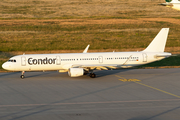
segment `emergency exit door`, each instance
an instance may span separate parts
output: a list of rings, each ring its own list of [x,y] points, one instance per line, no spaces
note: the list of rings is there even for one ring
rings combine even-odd
[[[103,63],[103,57],[101,56],[99,56],[99,63]]]

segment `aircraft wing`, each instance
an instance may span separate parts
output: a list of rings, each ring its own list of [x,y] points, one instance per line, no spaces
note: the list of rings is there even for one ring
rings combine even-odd
[[[120,67],[120,65],[116,64],[102,64],[104,65],[98,64],[87,64],[75,65],[75,64],[71,66],[74,68],[78,68],[91,69],[105,70],[112,69],[116,69]]]
[[[133,55],[130,55],[128,59],[122,64],[83,64],[77,65],[75,64],[70,67],[77,68],[92,69],[96,69],[103,70],[101,69],[106,70],[111,69],[124,68],[128,68],[133,66],[128,66],[127,63],[131,57]]]
[[[83,52],[83,53],[87,53],[88,49],[90,45],[88,45]]]

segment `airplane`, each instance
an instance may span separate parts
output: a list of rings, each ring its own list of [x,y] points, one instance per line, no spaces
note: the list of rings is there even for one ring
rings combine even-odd
[[[166,0],[166,3],[162,3],[159,5],[169,6],[167,7],[172,7],[173,9],[180,10],[180,0]]]
[[[83,53],[74,53],[52,54],[27,54],[19,55],[12,57],[6,62],[1,66],[6,70],[13,71],[21,71],[22,73],[20,77],[21,77],[23,80],[25,71],[54,71],[56,70],[60,72],[68,72],[69,77],[77,77],[82,76],[89,73],[90,78],[96,78],[96,74],[92,71],[97,70],[105,70],[121,68],[128,68],[145,64],[160,60],[168,57],[172,54],[164,51],[168,35],[169,29],[170,28],[162,28],[160,31],[152,41],[147,48],[142,51],[132,52],[107,52],[87,53],[87,52],[89,45],[86,48]]]

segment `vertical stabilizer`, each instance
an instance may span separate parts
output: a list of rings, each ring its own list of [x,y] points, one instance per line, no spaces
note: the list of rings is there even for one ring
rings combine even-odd
[[[166,43],[169,30],[169,28],[162,28],[161,30],[149,45],[144,51],[145,52],[164,52],[165,47]]]

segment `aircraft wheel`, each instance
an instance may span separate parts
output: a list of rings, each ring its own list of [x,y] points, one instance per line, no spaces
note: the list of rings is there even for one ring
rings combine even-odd
[[[92,73],[90,73],[90,77],[93,78],[97,77],[96,76],[96,74]]]
[[[24,79],[24,75],[19,76],[23,79]]]

